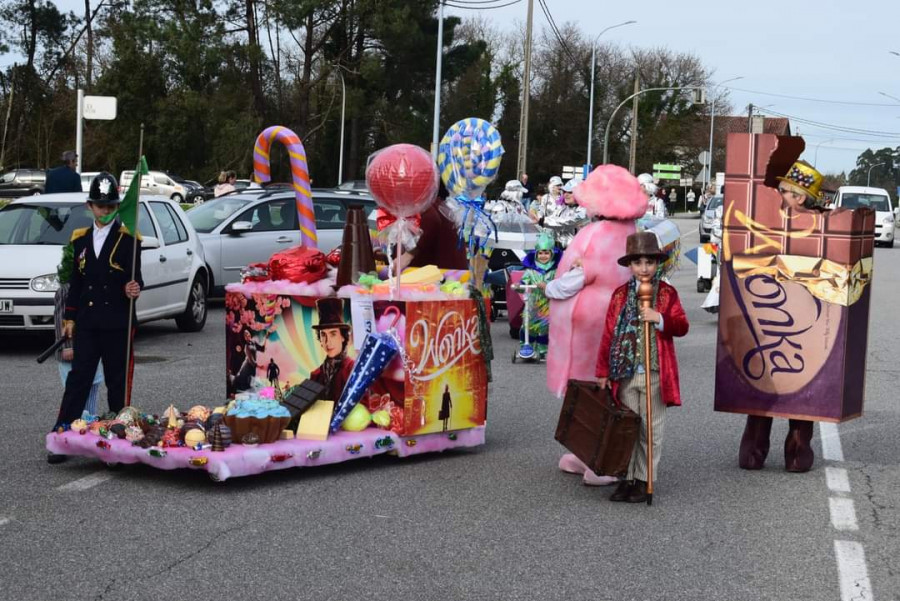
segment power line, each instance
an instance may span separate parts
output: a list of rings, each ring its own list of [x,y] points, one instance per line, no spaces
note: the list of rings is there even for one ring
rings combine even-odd
[[[807,124],[824,129],[848,133],[878,137],[896,138],[900,137],[900,132],[890,132],[874,130],[868,130],[819,122],[782,113],[769,109],[761,110],[761,112],[791,119],[797,122]]]
[[[843,101],[806,97],[788,95],[768,92],[750,90],[728,86],[721,86],[730,90],[748,93],[798,100],[831,104],[858,106],[885,107],[892,107],[896,108],[900,105],[896,103],[872,103],[848,101]]]
[[[565,52],[573,62],[578,62],[574,54],[569,48],[555,22],[545,0],[539,0],[539,3],[542,10],[550,25],[551,29]]]
[[[485,6],[476,6],[473,4],[480,4],[483,2],[477,2],[465,3],[468,5],[461,5],[460,2],[464,2],[464,0],[453,0],[453,2],[447,1],[443,2],[447,6],[467,10],[486,10],[502,8],[516,4],[523,0],[512,0],[504,4]],[[492,2],[498,0],[489,0]]]

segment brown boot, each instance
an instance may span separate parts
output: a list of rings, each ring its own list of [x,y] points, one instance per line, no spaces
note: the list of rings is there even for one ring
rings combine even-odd
[[[800,473],[809,471],[814,463],[814,454],[811,444],[814,429],[812,421],[798,420],[791,419],[789,423],[789,431],[785,441],[784,449],[785,459],[785,469],[790,472]]]
[[[630,492],[626,500],[629,503],[647,503],[647,484],[645,481],[635,480]]]
[[[744,432],[741,440],[739,452],[739,467],[748,470],[758,470],[763,469],[770,445],[770,434],[773,421],[772,417],[748,416]]]
[[[634,484],[633,481],[623,480],[619,484],[609,499],[614,502],[626,502]]]

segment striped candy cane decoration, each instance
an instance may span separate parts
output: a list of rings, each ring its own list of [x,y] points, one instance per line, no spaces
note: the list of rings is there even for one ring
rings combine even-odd
[[[271,126],[263,131],[257,138],[254,146],[253,163],[255,176],[258,182],[265,183],[271,181],[270,158],[270,151],[272,143],[277,141],[283,144],[289,153],[292,178],[292,186],[295,192],[299,227],[301,234],[301,244],[310,247],[317,247],[317,233],[305,149],[299,137],[291,130],[282,126]]]

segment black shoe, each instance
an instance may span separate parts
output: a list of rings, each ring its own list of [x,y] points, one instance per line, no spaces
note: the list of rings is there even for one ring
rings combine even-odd
[[[647,502],[647,486],[646,482],[639,480],[635,480],[634,485],[631,489],[625,501],[629,503],[643,503]]]
[[[623,480],[618,485],[616,489],[610,497],[609,500],[613,502],[622,502],[626,501],[630,494],[633,485],[633,481]]]
[[[47,458],[47,464],[59,464],[65,462],[68,456],[60,454],[48,453]]]

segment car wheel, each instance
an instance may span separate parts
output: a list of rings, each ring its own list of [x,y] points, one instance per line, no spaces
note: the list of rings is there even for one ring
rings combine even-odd
[[[186,307],[183,313],[176,318],[176,323],[179,329],[186,332],[196,332],[202,330],[205,324],[207,316],[207,290],[202,278],[202,274],[197,274],[191,286]]]
[[[177,193],[173,193],[170,199],[179,204],[183,202],[183,196]]]
[[[894,246],[894,239],[892,238],[884,245],[888,248],[893,248]]]

